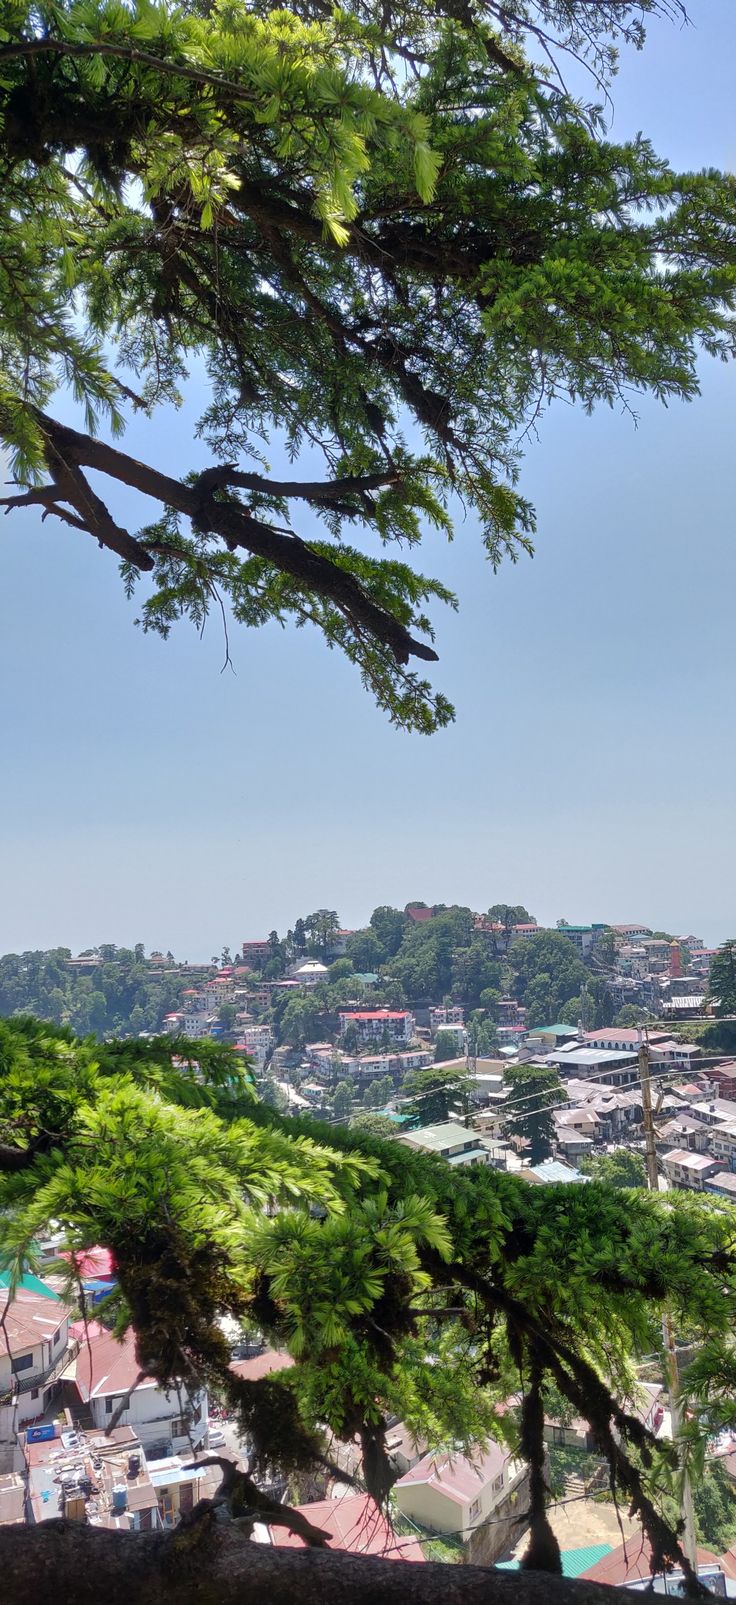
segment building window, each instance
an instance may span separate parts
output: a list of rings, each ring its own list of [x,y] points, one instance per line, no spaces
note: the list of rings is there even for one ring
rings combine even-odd
[[[471,1522],[477,1519],[480,1513],[481,1505],[480,1498],[476,1498],[471,1504],[469,1508],[469,1519]]]
[[[30,1396],[31,1400],[37,1400],[39,1393],[39,1389],[32,1389]]]
[[[11,1360],[11,1368],[13,1373],[18,1373],[33,1368],[33,1354],[19,1355]]]
[[[109,1397],[105,1399],[105,1410],[106,1414],[112,1414],[113,1412],[115,1402],[113,1397]]]

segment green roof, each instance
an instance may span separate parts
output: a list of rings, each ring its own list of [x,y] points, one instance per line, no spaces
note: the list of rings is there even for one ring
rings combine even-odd
[[[529,1027],[528,1034],[538,1034],[560,1036],[570,1036],[576,1034],[576,1027],[569,1024],[559,1022],[551,1025]]]
[[[55,1300],[59,1300],[59,1295],[47,1284],[31,1273],[27,1271],[16,1285],[21,1289]],[[9,1288],[11,1281],[11,1273],[6,1271],[0,1271],[0,1288]]]
[[[561,1552],[562,1570],[563,1576],[570,1578],[580,1577],[599,1561],[612,1552],[613,1545],[605,1543],[600,1543]],[[520,1565],[518,1560],[496,1562],[497,1569],[518,1570]]]

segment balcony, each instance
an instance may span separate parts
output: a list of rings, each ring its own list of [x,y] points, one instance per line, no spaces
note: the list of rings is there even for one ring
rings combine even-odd
[[[77,1339],[72,1339],[56,1359],[43,1369],[26,1371],[13,1376],[11,1389],[0,1394],[0,1407],[10,1405],[15,1398],[48,1385],[58,1380],[62,1373],[79,1352],[79,1343]]]

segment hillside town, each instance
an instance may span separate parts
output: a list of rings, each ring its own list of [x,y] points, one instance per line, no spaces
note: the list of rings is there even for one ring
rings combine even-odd
[[[732,943],[713,950],[697,937],[658,932],[640,923],[539,926],[521,906],[496,905],[488,914],[414,903],[403,910],[377,909],[364,930],[345,931],[332,911],[320,910],[282,938],[248,939],[234,956],[226,949],[208,965],[177,964],[172,954],[118,949],[13,957],[13,975],[41,987],[45,964],[70,977],[64,997],[105,995],[131,967],[178,1006],[165,1009],[160,1028],[172,1043],[223,1042],[244,1058],[259,1095],[288,1121],[310,1118],[397,1142],[454,1170],[478,1165],[513,1174],[526,1184],[646,1186],[645,1153],[655,1154],[659,1191],[689,1189],[717,1200],[736,1200],[736,1043],[727,978],[733,971]],[[119,1342],[106,1313],[117,1283],[114,1257],[99,1247],[74,1260],[51,1221],[22,1280],[0,1275],[0,1523],[38,1523],[62,1516],[110,1529],[164,1532],[218,1491],[225,1462],[247,1466],[250,1450],[216,1393],[184,1376],[169,1390],[139,1371],[132,1331]],[[333,1444],[333,1468],[296,1493],[275,1465],[267,1491],[291,1503],[338,1548],[413,1562],[434,1558],[515,1567],[524,1548],[529,1469],[501,1439],[469,1448],[419,1440],[395,1417],[385,1439],[395,1478],[388,1508],[379,1510],[359,1485],[360,1461],[347,1444]],[[605,1469],[587,1424],[562,1410],[545,1417],[553,1523],[568,1575],[644,1587],[651,1556],[638,1525],[605,1502]],[[727,1503],[719,1544],[699,1550],[699,1565],[721,1593],[736,1593],[736,1442],[726,1430],[711,1444],[720,1495]],[[270,1345],[257,1328],[222,1318],[234,1374],[253,1381],[291,1368],[292,1356]],[[628,1405],[657,1438],[672,1435],[665,1375],[644,1367]],[[299,1536],[264,1519],[253,1534],[262,1543],[299,1544]]]

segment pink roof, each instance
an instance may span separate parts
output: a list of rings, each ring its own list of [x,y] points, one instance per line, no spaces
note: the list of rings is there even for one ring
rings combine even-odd
[[[357,1494],[310,1503],[295,1507],[315,1526],[332,1534],[332,1548],[353,1553],[380,1556],[385,1559],[424,1562],[424,1556],[417,1539],[398,1537],[368,1494]],[[280,1547],[306,1548],[303,1539],[281,1527],[270,1529],[274,1544]]]
[[[417,907],[408,907],[405,912],[414,922],[425,922],[433,917],[433,909]]]
[[[81,1319],[70,1323],[69,1328],[69,1335],[79,1340],[80,1345],[106,1334],[106,1329],[98,1322],[94,1320],[89,1320],[86,1325]]]
[[[74,1256],[68,1252],[60,1253],[59,1258],[67,1260],[74,1260],[78,1272],[82,1280],[115,1278],[116,1271],[112,1254],[108,1249],[98,1246],[79,1253]]]
[[[432,1452],[426,1455],[395,1484],[397,1488],[406,1487],[413,1484],[428,1484],[460,1505],[472,1503],[482,1489],[500,1475],[510,1457],[509,1452],[497,1443],[491,1442],[485,1454],[478,1451],[473,1460],[459,1454]]]
[[[19,1288],[10,1301],[7,1289],[0,1289],[0,1355],[13,1354],[18,1350],[26,1350],[52,1338],[69,1314],[67,1306],[57,1299]]]
[[[239,1377],[248,1381],[257,1381],[269,1374],[290,1368],[295,1364],[291,1355],[282,1351],[268,1351],[264,1353],[245,1360],[235,1360],[231,1362],[229,1369]]]
[[[353,1020],[384,1020],[393,1019],[398,1020],[407,1018],[407,1011],[400,1011],[378,1010],[376,1011],[352,1011],[350,1012],[340,1011],[339,1017],[342,1019]]]

